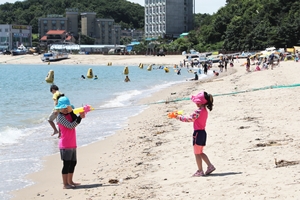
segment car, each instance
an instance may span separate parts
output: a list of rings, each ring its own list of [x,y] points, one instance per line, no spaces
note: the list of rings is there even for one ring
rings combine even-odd
[[[4,50],[3,53],[3,55],[11,55],[11,52],[8,50]]]
[[[165,53],[163,51],[159,51],[158,53],[157,51],[157,56],[165,56]]]

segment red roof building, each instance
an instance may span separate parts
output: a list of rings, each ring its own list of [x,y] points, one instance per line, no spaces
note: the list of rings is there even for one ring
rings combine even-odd
[[[75,42],[75,38],[64,30],[49,30],[44,37],[43,35],[41,39],[40,38],[41,43],[46,45],[51,44],[60,44],[68,42],[72,42],[73,43]]]

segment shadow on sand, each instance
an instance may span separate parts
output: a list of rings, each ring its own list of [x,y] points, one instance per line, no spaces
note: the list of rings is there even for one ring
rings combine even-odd
[[[119,184],[91,184],[87,185],[81,185],[75,186],[77,187],[73,189],[84,189],[93,188],[102,187],[115,186],[119,186]]]
[[[227,172],[223,173],[213,173],[206,176],[208,176],[212,177],[217,176],[226,176],[235,175],[242,174],[242,172]]]

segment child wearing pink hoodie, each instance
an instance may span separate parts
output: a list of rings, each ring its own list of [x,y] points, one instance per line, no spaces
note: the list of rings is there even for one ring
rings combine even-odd
[[[211,163],[208,157],[204,152],[203,154],[203,149],[206,144],[206,139],[207,135],[205,130],[207,118],[208,118],[208,113],[207,109],[212,110],[213,106],[213,99],[212,95],[207,93],[208,92],[201,92],[195,96],[191,96],[191,100],[196,104],[197,108],[194,112],[194,113],[189,116],[185,116],[179,115],[176,118],[183,122],[193,122],[194,131],[193,134],[193,142],[194,152],[198,169],[195,174],[193,174],[194,177],[198,177],[208,175],[212,173],[216,169]],[[202,161],[203,161],[208,165],[207,169],[205,173],[203,171],[202,165]]]
[[[63,186],[64,189],[69,189],[74,188],[81,183],[75,183],[73,180],[73,176],[77,162],[77,150],[76,129],[77,125],[81,122],[82,118],[85,118],[85,113],[83,112],[78,115],[79,116],[75,115],[72,109],[74,107],[70,103],[69,99],[64,96],[59,98],[58,103],[55,108],[55,109],[59,110],[59,115],[58,113],[57,121],[59,128],[61,132],[61,136],[59,142],[59,146],[61,158],[63,162],[62,174]]]

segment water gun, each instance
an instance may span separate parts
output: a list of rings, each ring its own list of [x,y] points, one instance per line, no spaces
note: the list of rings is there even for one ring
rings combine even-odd
[[[93,107],[89,105],[85,105],[85,106],[73,109],[73,113],[76,114],[78,114],[84,112],[85,114],[89,112],[90,111],[94,110],[94,108]]]
[[[171,118],[175,118],[179,115],[182,115],[183,114],[183,110],[179,110],[181,111],[176,111],[168,113],[168,117]]]

